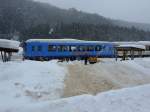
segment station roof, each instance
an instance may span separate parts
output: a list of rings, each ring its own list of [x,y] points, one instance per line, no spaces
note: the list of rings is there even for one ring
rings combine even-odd
[[[114,42],[111,42],[117,45],[125,45],[129,44],[129,45],[133,44],[137,44],[139,42],[135,41],[118,41]]]
[[[9,50],[7,49],[14,50],[18,50],[19,48],[20,42],[12,40],[2,39],[0,39],[0,49],[2,50],[6,49]]]
[[[122,50],[131,50],[129,49],[138,50],[145,50],[145,48],[146,50],[145,45],[131,44],[123,44],[125,45],[120,45],[116,47],[119,51],[119,49]]]
[[[150,41],[140,41],[137,43],[144,45],[150,45]]]

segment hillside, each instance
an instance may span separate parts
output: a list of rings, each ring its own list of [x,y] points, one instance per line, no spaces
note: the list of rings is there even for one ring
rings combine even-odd
[[[123,27],[128,27],[129,28],[134,27],[140,30],[149,31],[150,31],[150,24],[146,23],[142,23],[130,22],[119,20],[112,20],[113,24],[116,25]]]
[[[74,38],[90,40],[108,40],[112,41],[119,40],[149,40],[150,34],[150,32],[146,32],[144,27],[147,27],[148,30],[150,25],[138,24],[138,26],[133,23],[133,27],[130,23],[125,22],[112,20],[96,14],[84,13],[86,12],[79,11],[73,8],[67,10],[61,9],[51,5],[45,3],[41,3],[30,0],[1,0],[0,3],[0,34],[13,34],[15,32],[21,36],[20,40],[25,40],[29,38],[37,38],[37,35],[43,35],[39,38],[48,37],[46,38],[53,37],[62,38],[66,37],[70,38]],[[50,31],[52,35],[48,35]],[[4,38],[4,36],[2,35],[0,38]],[[6,38],[11,38],[8,36],[6,36]],[[138,30],[138,29],[142,29],[143,30]],[[42,36],[45,35],[47,36]]]

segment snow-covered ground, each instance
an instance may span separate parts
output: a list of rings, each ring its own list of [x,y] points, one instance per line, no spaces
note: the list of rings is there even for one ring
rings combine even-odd
[[[150,85],[146,85],[140,87],[124,89],[116,91],[111,91],[104,93],[99,94],[95,96],[89,95],[85,95],[67,98],[59,100],[48,102],[50,101],[45,102],[35,103],[31,105],[32,104],[20,105],[15,105],[15,107],[9,109],[8,108],[6,112],[149,112],[150,110],[150,98],[149,100],[150,94]]]
[[[33,104],[42,101],[50,100],[54,100],[60,98],[63,92],[64,84],[64,79],[66,72],[67,72],[65,68],[58,65],[56,61],[46,62],[26,61],[14,61],[12,62],[4,63],[0,62],[0,112],[3,112],[4,110],[12,107],[21,105],[24,106],[27,104]]]
[[[4,63],[0,62],[0,112],[113,112],[149,112],[150,110],[150,74],[150,58],[144,58],[142,59],[136,59],[133,61],[130,60],[122,62],[120,61],[117,62],[113,59],[104,59],[99,63],[92,65],[88,65],[86,66],[82,63],[77,61],[68,63],[59,63],[56,61],[43,62],[14,60],[11,62]],[[81,93],[82,95],[66,98],[62,98],[66,87],[69,85],[69,89],[76,90],[75,86],[71,85],[72,81],[74,85],[78,83],[80,88],[76,88],[82,90],[85,86],[87,90],[86,94]],[[112,85],[119,88],[127,88],[125,89],[109,91],[103,93],[102,91],[94,96],[89,94],[87,89],[94,91],[95,88],[99,92],[98,84],[102,84],[101,86],[108,83],[108,82],[114,84]],[[73,74],[73,79],[67,83],[65,81],[68,76]],[[138,87],[130,88],[126,87],[136,86],[138,85],[144,85]],[[111,90],[114,88],[112,87],[109,89]],[[94,76],[96,78],[90,78]],[[74,71],[69,72],[73,69]],[[84,82],[90,82],[88,83]]]
[[[67,65],[69,74],[67,74],[67,76],[65,80],[65,84],[64,97],[68,97],[73,96],[85,94],[93,94],[93,95],[98,93],[110,90],[119,89],[129,87],[133,87],[139,85],[150,84],[150,59],[148,58],[138,58],[140,59],[136,59],[133,61],[130,60],[126,61],[117,61],[116,63],[115,59],[101,59],[101,62],[93,65],[89,65],[85,66],[83,63],[79,62],[74,62],[71,64],[69,64]]]

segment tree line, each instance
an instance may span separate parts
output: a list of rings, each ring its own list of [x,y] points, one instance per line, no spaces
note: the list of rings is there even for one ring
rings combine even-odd
[[[57,7],[49,5],[50,4],[41,3],[30,0],[1,0],[0,3],[0,38],[11,38],[12,34],[16,34],[20,36],[20,40],[26,40],[30,38],[72,38],[88,40],[99,40],[116,41],[149,40],[150,40],[150,32],[148,31],[140,30],[133,26],[134,27],[129,27],[120,25],[116,25],[122,23],[120,21],[115,24],[113,23],[116,23],[112,20],[96,14],[84,13],[86,12],[79,11],[73,8],[66,10],[57,8]],[[6,33],[6,36],[2,35]]]

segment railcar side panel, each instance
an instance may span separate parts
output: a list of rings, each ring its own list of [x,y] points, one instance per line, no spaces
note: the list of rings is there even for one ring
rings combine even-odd
[[[74,57],[105,57],[114,57],[114,48],[113,44],[103,43],[97,44],[99,43],[56,43],[40,42],[27,42],[25,48],[26,46],[24,53],[24,57],[32,58],[37,57],[41,57],[53,59],[53,58],[57,58]],[[86,47],[88,48],[90,46],[95,48],[91,50],[86,50],[82,48]],[[63,49],[63,46],[67,48],[67,50],[58,50],[62,47]],[[54,50],[50,50],[50,47],[53,47],[52,46],[57,48]],[[98,52],[96,49],[96,48],[98,45],[100,49]],[[70,50],[71,46],[73,49],[73,47],[75,48],[74,50]]]

